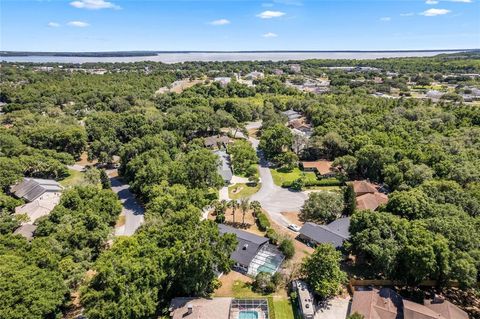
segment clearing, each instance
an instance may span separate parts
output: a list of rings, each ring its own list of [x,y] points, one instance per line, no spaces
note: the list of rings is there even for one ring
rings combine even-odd
[[[317,179],[316,174],[312,172],[304,172],[297,167],[292,170],[293,171],[288,172],[283,169],[272,169],[270,170],[273,178],[274,183],[278,186],[283,186],[281,185],[285,182],[292,182],[298,179],[304,177],[306,181],[307,180],[316,181]]]

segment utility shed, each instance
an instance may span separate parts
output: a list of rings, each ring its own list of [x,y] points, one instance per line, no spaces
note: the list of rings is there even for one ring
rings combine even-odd
[[[60,193],[63,189],[61,185],[57,182],[53,180],[43,179],[28,178],[24,178],[23,181],[11,187],[11,191],[16,197],[25,199],[26,201],[31,202],[43,195],[47,193]]]

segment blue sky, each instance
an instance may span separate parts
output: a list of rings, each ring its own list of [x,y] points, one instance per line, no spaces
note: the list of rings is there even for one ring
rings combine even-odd
[[[283,0],[259,1],[241,0],[213,1],[115,0],[0,0],[0,50],[53,51],[181,50],[376,50],[480,48],[480,0],[379,0],[375,1],[315,0]]]

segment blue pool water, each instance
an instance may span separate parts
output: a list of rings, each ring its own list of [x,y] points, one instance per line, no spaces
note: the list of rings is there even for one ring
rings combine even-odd
[[[238,319],[258,319],[258,315],[257,311],[252,311],[248,310],[246,311],[241,311],[240,310]]]
[[[261,272],[266,272],[272,274],[277,270],[279,264],[279,260],[273,257],[269,257],[271,258],[266,259],[265,263],[262,266],[258,267],[258,273]]]

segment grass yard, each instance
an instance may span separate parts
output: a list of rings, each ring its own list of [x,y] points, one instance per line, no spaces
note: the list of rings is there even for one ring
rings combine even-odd
[[[229,197],[232,199],[236,200],[242,198],[249,197],[258,192],[261,186],[259,182],[254,186],[250,186],[246,184],[240,183],[236,184],[228,187]]]
[[[275,184],[282,187],[282,183],[287,182],[292,182],[304,176],[306,180],[310,180],[315,181],[317,180],[316,174],[312,172],[304,172],[298,168],[294,168],[291,172],[286,172],[281,169],[271,169],[272,176]]]
[[[273,301],[272,302],[275,319],[299,319],[302,318],[298,315],[294,305],[291,303],[289,299],[273,297]]]
[[[58,182],[64,187],[71,187],[79,185],[83,183],[84,181],[84,174],[85,173],[74,170],[69,170],[69,174],[71,174],[63,180]]]

